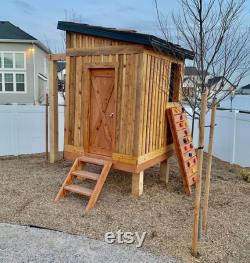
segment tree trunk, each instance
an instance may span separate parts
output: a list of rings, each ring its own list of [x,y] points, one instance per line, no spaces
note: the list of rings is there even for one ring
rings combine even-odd
[[[212,160],[213,143],[214,139],[215,118],[217,102],[216,100],[216,98],[213,102],[211,114],[210,129],[209,137],[208,156],[206,171],[205,191],[204,196],[203,216],[203,231],[206,235],[207,226],[207,222],[208,206],[209,199],[210,183],[211,172]]]
[[[199,128],[199,138],[198,159],[198,171],[196,184],[195,193],[194,214],[193,234],[192,239],[192,255],[197,258],[198,253],[197,249],[198,241],[199,221],[200,207],[201,196],[202,178],[203,153],[204,149],[204,135],[205,117],[206,113],[207,97],[207,90],[202,96],[202,100],[200,117]]]

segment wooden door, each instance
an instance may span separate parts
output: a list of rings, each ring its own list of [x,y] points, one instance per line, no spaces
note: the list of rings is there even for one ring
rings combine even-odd
[[[115,134],[115,118],[116,114],[115,109],[116,109],[115,104],[115,69],[105,68],[101,69],[99,68],[97,69],[90,69],[90,108],[89,131],[89,152],[92,153],[110,156],[112,155],[112,150],[114,146]]]

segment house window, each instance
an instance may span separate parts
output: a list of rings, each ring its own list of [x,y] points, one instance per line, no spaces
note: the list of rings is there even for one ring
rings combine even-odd
[[[24,92],[25,90],[25,81],[24,74],[17,73],[16,76],[16,91],[19,92]]]
[[[26,74],[24,73],[19,73],[10,72],[6,73],[0,73],[0,92],[5,93],[14,93],[14,92],[18,93],[22,93],[26,92]]]
[[[12,69],[13,67],[13,53],[4,53],[4,68],[7,69]]]
[[[15,68],[19,69],[23,69],[24,67],[24,53],[15,53]]]
[[[13,73],[6,73],[4,74],[5,90],[7,92],[13,92],[14,90],[14,82]]]
[[[0,52],[0,68],[3,69],[10,70],[8,69],[24,70],[25,68],[25,53],[23,52]]]
[[[0,93],[25,93],[26,91],[26,63],[25,52],[14,52],[4,51],[0,53]]]

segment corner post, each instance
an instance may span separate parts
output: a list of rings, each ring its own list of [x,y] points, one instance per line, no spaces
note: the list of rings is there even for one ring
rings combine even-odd
[[[165,160],[160,163],[160,181],[165,182],[167,184],[169,180],[169,158]]]
[[[142,195],[143,191],[143,183],[144,175],[144,171],[142,171],[138,173],[132,173],[132,195],[137,196],[138,196]]]
[[[50,159],[50,163],[55,163],[58,159],[58,93],[57,72],[57,65],[56,61],[50,61],[49,64],[49,97],[50,105],[49,110],[50,130]]]

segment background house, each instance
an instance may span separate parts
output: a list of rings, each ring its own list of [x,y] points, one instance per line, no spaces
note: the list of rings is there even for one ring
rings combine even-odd
[[[228,95],[229,92],[235,89],[235,87],[229,80],[224,77],[220,76],[212,76],[207,72],[205,72],[205,86],[208,87],[211,92],[210,96],[211,95],[219,90],[221,90],[217,95],[217,99],[221,99]],[[184,100],[186,96],[187,97],[191,97],[195,96],[195,88],[199,88],[201,84],[201,80],[200,75],[196,67],[185,67],[185,72],[183,80],[183,90]]]
[[[64,105],[65,101],[65,89],[66,71],[66,65],[65,61],[58,61],[57,64],[57,69],[58,87],[58,92],[59,90],[58,99],[58,104],[60,105]]]
[[[219,77],[215,77],[209,78],[207,83],[211,91],[216,91],[219,89],[221,89],[222,90],[218,93],[217,98],[219,100],[223,99],[227,96],[228,96],[230,92],[235,90],[235,86],[229,80],[224,77],[218,76]]]
[[[0,21],[0,104],[10,104],[14,103],[23,104],[38,104],[44,102],[46,88],[48,87],[48,62],[47,57],[49,50],[40,42],[35,38],[14,25],[7,21]]]
[[[240,88],[236,91],[236,94],[243,95],[250,95],[250,84],[248,84]]]
[[[201,80],[200,75],[196,67],[190,66],[186,66],[185,68],[183,82],[183,93],[184,97],[188,97],[186,96],[193,97],[194,95],[194,88],[199,86],[201,84]],[[209,74],[206,71],[205,76],[205,81],[207,84]]]

